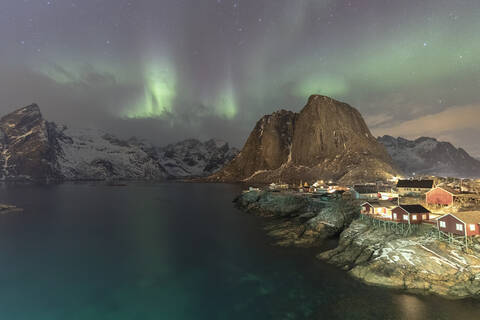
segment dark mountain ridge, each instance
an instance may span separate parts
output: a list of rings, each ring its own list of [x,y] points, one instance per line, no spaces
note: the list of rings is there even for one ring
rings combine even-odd
[[[469,177],[476,178],[480,177],[480,161],[472,157],[463,148],[457,148],[448,142],[438,141],[437,139],[429,137],[421,137],[414,140],[410,140],[400,137],[396,138],[386,135],[378,138],[378,141],[383,144],[390,155],[396,164],[406,175],[421,174],[467,178]]]

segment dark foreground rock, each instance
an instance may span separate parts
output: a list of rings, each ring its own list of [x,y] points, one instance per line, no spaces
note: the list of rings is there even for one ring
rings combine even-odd
[[[350,202],[342,200],[338,200],[324,201],[301,194],[285,192],[255,191],[251,191],[241,194],[235,201],[236,205],[245,212],[251,213],[267,218],[266,229],[269,235],[273,237],[278,245],[287,246],[301,246],[305,247],[320,246],[325,239],[336,236],[342,232],[358,214],[358,209]]]
[[[415,292],[436,294],[450,298],[479,297],[480,293],[480,246],[477,242],[467,250],[457,246],[440,241],[436,238],[434,229],[427,226],[415,234],[408,237],[403,236],[373,225],[369,220],[358,219],[352,222],[350,226],[342,232],[337,248],[318,254],[319,258],[347,270],[354,277],[363,281],[368,284],[391,287]]]

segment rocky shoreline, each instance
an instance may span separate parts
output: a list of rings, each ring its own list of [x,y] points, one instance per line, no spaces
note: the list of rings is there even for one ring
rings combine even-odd
[[[376,225],[369,219],[360,217],[358,207],[353,201],[340,200],[323,201],[301,194],[284,192],[250,191],[244,193],[235,199],[236,205],[243,211],[268,218],[266,230],[275,240],[275,244],[285,246],[320,247],[327,238],[339,238],[338,245],[333,249],[318,253],[317,258],[346,270],[351,276],[368,284],[406,290],[415,293],[434,294],[453,299],[472,297],[480,298],[480,242],[473,238],[473,244],[466,250],[460,246],[437,240],[436,229],[429,226],[423,226],[407,237]]]

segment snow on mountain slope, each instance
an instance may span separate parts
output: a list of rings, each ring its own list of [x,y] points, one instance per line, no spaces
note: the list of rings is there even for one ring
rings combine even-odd
[[[236,155],[237,150],[229,147],[226,142],[219,140],[210,140],[204,143],[194,140],[188,140],[161,148],[155,148],[145,141],[134,138],[122,140],[101,130],[89,129],[72,129],[58,126],[43,119],[40,109],[35,103],[6,115],[0,119],[0,180],[40,180],[44,181],[55,180],[95,180],[116,179],[139,180],[157,180],[180,177],[201,176],[213,173]]]
[[[86,129],[64,129],[59,132],[58,139],[61,150],[57,156],[59,169],[64,178],[70,180],[72,179],[101,180],[109,178],[128,179],[158,179],[165,178],[167,174],[158,162],[156,155],[149,152],[150,146],[139,143],[135,140],[126,141],[120,140],[109,134],[100,130]]]
[[[378,137],[378,141],[382,143],[399,168],[406,174],[411,175],[414,173],[419,174],[428,174],[441,176],[464,177],[480,177],[480,161],[473,158],[462,148],[455,148],[450,142],[441,142],[433,138],[426,137],[422,137],[412,141],[400,137],[396,138],[389,136]]]
[[[163,168],[173,177],[180,178],[193,176],[197,177],[209,175],[217,171],[234,158],[239,151],[235,148],[230,148],[227,142],[217,139],[212,139],[205,142],[201,142],[195,139],[188,139],[183,141],[163,147],[157,149],[159,161]]]

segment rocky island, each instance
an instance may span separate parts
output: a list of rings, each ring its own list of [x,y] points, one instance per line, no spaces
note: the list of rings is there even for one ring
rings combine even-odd
[[[347,271],[351,276],[368,284],[407,290],[415,293],[436,294],[450,298],[478,297],[480,293],[480,243],[474,239],[473,245],[467,250],[460,246],[438,240],[435,227],[423,226],[408,236],[387,230],[367,218],[362,217],[355,202],[341,199],[325,202],[305,195],[286,192],[250,191],[244,193],[235,199],[236,206],[246,212],[269,218],[266,224],[267,233],[274,238],[277,245],[287,246],[320,247],[325,239],[339,238],[337,247],[317,254],[317,258],[337,266]]]

